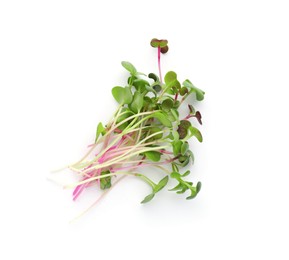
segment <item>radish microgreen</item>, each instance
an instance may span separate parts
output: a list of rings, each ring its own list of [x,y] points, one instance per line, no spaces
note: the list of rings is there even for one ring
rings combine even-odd
[[[112,87],[112,95],[119,106],[110,121],[105,124],[99,123],[97,127],[95,141],[86,155],[78,162],[68,167],[83,179],[74,185],[73,199],[76,200],[81,193],[89,186],[96,184],[104,191],[112,188],[115,180],[118,176],[125,175],[133,176],[142,180],[148,184],[152,190],[140,203],[146,203],[153,199],[168,183],[170,179],[178,184],[171,191],[181,194],[189,191],[188,199],[194,198],[200,190],[201,182],[194,183],[184,180],[190,173],[189,169],[183,173],[179,170],[195,160],[188,141],[193,137],[200,142],[204,141],[201,133],[192,123],[202,124],[201,112],[195,110],[191,103],[196,100],[200,101],[204,99],[205,92],[197,88],[187,79],[181,83],[174,71],[167,72],[163,80],[161,70],[161,54],[168,53],[168,40],[153,38],[150,43],[153,48],[157,48],[158,74],[152,73],[146,74],[139,72],[134,65],[127,61],[121,63],[128,75],[127,85]],[[154,173],[155,169],[162,170],[164,175],[156,184],[144,172]],[[184,107],[188,114],[181,119],[179,111],[188,97],[193,96],[188,107]]]

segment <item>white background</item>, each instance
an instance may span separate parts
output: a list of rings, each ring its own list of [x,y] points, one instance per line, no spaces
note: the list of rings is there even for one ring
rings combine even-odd
[[[1,158],[0,217],[1,259],[243,259],[288,259],[289,224],[288,197],[288,136],[289,38],[288,33],[289,15],[288,1],[246,1],[127,1],[11,1],[0,1],[0,109],[1,117],[0,154]],[[85,146],[93,141],[96,126],[99,121],[105,122],[117,106],[111,95],[111,87],[124,83],[126,75],[119,62],[123,60],[131,61],[141,72],[157,72],[156,53],[148,44],[152,37],[169,39],[170,51],[162,60],[164,70],[176,70],[180,79],[190,78],[194,84],[206,91],[205,101],[197,107],[202,111],[204,124],[201,128],[204,138],[203,144],[193,146],[196,159],[190,178],[203,181],[203,188],[196,200],[190,201],[164,190],[149,205],[138,204],[149,191],[148,187],[138,180],[127,178],[117,185],[100,204],[78,221],[70,224],[70,220],[89,205],[99,193],[90,190],[76,202],[71,202],[71,190],[65,190],[46,179],[51,170],[75,161],[86,151]]]

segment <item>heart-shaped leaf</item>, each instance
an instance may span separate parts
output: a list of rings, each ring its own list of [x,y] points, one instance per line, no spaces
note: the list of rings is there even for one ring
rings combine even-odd
[[[133,97],[131,91],[129,87],[125,87],[125,88],[118,86],[117,86],[112,89],[112,94],[115,99],[118,103],[123,105],[124,104],[130,104],[132,101]]]
[[[174,71],[170,71],[168,72],[167,72],[164,78],[166,85],[168,86],[174,83],[177,79],[177,75]]]
[[[161,47],[159,48],[164,48],[166,45],[167,47],[168,41],[163,39],[160,40],[156,38],[153,38],[150,43],[152,47],[156,48]]]
[[[139,79],[135,79],[132,83],[132,84],[135,88],[135,89],[141,93],[142,93],[146,90],[146,86],[149,86],[150,85],[149,82],[145,81],[147,80]]]

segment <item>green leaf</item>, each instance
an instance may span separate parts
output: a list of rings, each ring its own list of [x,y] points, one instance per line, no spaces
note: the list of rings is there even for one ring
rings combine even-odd
[[[203,138],[200,131],[196,128],[192,126],[190,126],[189,129],[191,133],[191,136],[195,136],[199,142],[202,142],[203,140]]]
[[[174,108],[178,109],[181,104],[179,100],[176,100],[174,104]]]
[[[111,186],[111,176],[109,176],[107,177],[101,178],[100,181],[100,188],[104,190],[105,189],[109,189]],[[102,174],[100,175],[105,175],[111,172],[109,171],[105,171],[100,173]]]
[[[123,107],[121,111],[121,115],[119,117],[118,115],[117,121],[118,123],[124,120],[132,115],[133,115],[133,113],[129,108]]]
[[[182,163],[186,161],[188,157],[184,155],[181,155],[178,159],[180,163]]]
[[[192,151],[190,150],[187,151],[187,156],[189,156],[192,162],[193,165],[194,162],[194,155]]]
[[[167,86],[168,86],[173,83],[177,80],[177,75],[174,71],[170,71],[168,72],[167,72],[164,79]]]
[[[166,186],[168,182],[169,178],[170,177],[166,176],[162,179],[161,180],[157,185],[156,185],[154,189],[154,193],[157,193],[158,192]]]
[[[146,203],[150,201],[154,198],[155,194],[153,193],[148,195],[143,199],[144,200],[140,202],[143,204]]]
[[[180,191],[177,191],[177,194],[182,194],[189,189],[188,188],[188,187],[184,185]]]
[[[132,103],[131,103],[130,107],[133,112],[138,113],[139,113],[143,106],[143,98],[142,94],[140,94],[137,90],[134,94]]]
[[[127,127],[129,124],[129,122],[125,122],[120,125],[118,127],[119,130],[124,131]]]
[[[159,40],[155,38],[153,38],[150,43],[152,47],[156,48],[159,47]]]
[[[187,156],[183,156],[179,157],[179,159],[180,163],[181,161],[181,166],[183,167],[187,166],[190,160],[191,159]]]
[[[100,122],[97,127],[96,133],[95,142],[96,143],[101,133],[102,134],[104,135],[105,133],[105,128],[103,126],[101,122]]]
[[[123,130],[129,125],[130,121],[124,122],[123,121],[127,118],[133,115],[134,114],[129,108],[123,107],[121,113],[121,115],[117,118],[116,122],[119,123],[123,122],[122,124],[117,127],[121,130]]]
[[[170,95],[175,95],[175,91],[174,93],[173,89],[169,89],[165,92]]]
[[[175,109],[171,109],[171,111],[170,111],[177,122],[179,122],[179,115],[177,110]]]
[[[135,76],[130,76],[129,78],[128,76],[127,82],[130,86],[131,85],[133,81],[137,80],[138,78]]]
[[[188,170],[183,174],[180,176],[185,177],[189,175],[190,174],[190,170]]]
[[[148,77],[152,79],[156,82],[159,82],[159,78],[156,74],[152,73],[150,73],[149,72]]]
[[[200,183],[202,182],[198,182],[196,188],[197,193],[199,193],[201,189],[202,184]]]
[[[180,183],[178,185],[171,189],[168,190],[171,191],[175,191],[179,190],[183,188],[183,184],[181,183]]]
[[[177,172],[173,172],[170,174],[171,178],[179,179],[180,178],[180,174]]]
[[[142,79],[135,79],[132,84],[135,88],[135,89],[141,93],[145,91],[146,90],[146,86],[147,86],[151,85],[146,81]]]
[[[196,96],[196,98],[199,102],[200,101],[204,99],[205,92],[198,88],[196,88],[188,79],[184,81],[183,84],[183,85],[189,89],[190,89],[190,92],[195,92]]]
[[[129,87],[125,87],[125,88],[118,86],[117,86],[112,89],[112,94],[115,99],[118,103],[123,105],[124,104],[130,104],[132,101],[133,97],[131,91]]]
[[[179,169],[177,165],[174,163],[172,163],[172,171],[175,172],[179,173]]]
[[[172,108],[174,104],[173,100],[169,98],[167,99],[165,99],[162,103],[162,110],[167,111],[165,112],[169,112]]]
[[[136,74],[137,76],[137,71],[135,67],[129,62],[125,61],[122,61],[121,63],[124,68],[131,73],[131,75],[135,76]]]
[[[195,198],[197,194],[197,192],[191,191],[191,195],[186,198],[188,200]]]
[[[186,154],[189,148],[189,146],[188,142],[184,142],[181,147],[181,154],[184,155]]]
[[[173,148],[173,152],[174,156],[180,155],[179,154],[181,151],[181,149],[183,142],[179,140],[180,141],[174,141],[172,144]]]
[[[162,88],[161,87],[159,84],[160,83],[156,83],[152,85],[152,87],[156,92],[160,92]]]
[[[195,115],[195,108],[191,105],[189,104],[188,106],[190,111],[190,115]]]
[[[159,112],[157,112],[153,113],[150,117],[153,117],[158,119],[163,125],[168,127],[172,127],[172,124],[171,123],[163,113]]]
[[[160,129],[162,128],[156,127],[152,127],[149,129],[149,133],[150,135],[155,133],[163,131]],[[160,139],[163,137],[163,133],[160,133],[152,137],[147,140],[149,142]]]
[[[152,161],[156,162],[160,161],[161,155],[162,154],[156,151],[149,151],[144,153],[147,158]]]
[[[146,96],[144,98],[144,104],[145,106],[149,106],[153,104],[152,99],[150,97]]]
[[[169,41],[163,39],[161,40],[160,41],[159,47],[163,48],[167,46],[168,42]]]
[[[172,122],[175,122],[176,120],[176,119],[172,113],[170,112],[172,111],[168,111],[166,114],[168,120]]]
[[[175,141],[179,141],[179,135],[177,131],[173,130],[171,133],[172,133],[173,139]]]
[[[201,188],[201,182],[198,182],[196,186],[194,187],[193,188],[192,183],[189,183],[191,194],[190,196],[186,198],[187,200],[195,198],[198,193],[200,192]]]

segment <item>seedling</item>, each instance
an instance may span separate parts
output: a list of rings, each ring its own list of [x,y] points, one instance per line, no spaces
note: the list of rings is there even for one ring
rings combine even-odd
[[[144,198],[140,203],[147,203],[168,184],[169,179],[176,181],[177,185],[170,190],[180,194],[190,191],[186,199],[193,199],[201,189],[201,182],[194,183],[183,179],[190,174],[189,169],[182,174],[179,170],[195,160],[188,141],[193,137],[201,143],[203,139],[201,133],[189,120],[192,119],[194,123],[202,124],[201,113],[195,110],[191,102],[186,108],[188,113],[185,118],[180,118],[179,111],[188,97],[198,101],[204,100],[204,91],[197,88],[187,79],[181,83],[178,78],[176,73],[172,71],[167,72],[163,80],[161,69],[161,54],[168,52],[168,40],[152,39],[151,46],[157,49],[158,75],[150,72],[147,76],[139,71],[129,62],[125,61],[121,63],[128,74],[127,86],[117,86],[112,89],[112,95],[119,105],[110,121],[105,124],[99,123],[97,127],[95,140],[94,144],[90,145],[88,153],[79,161],[68,167],[82,178],[80,182],[69,186],[74,186],[73,197],[75,201],[88,186],[95,185],[104,190],[110,190],[121,175],[133,176],[141,179],[151,187],[151,193]],[[155,169],[161,169],[164,174],[156,184],[144,172],[154,172]]]

